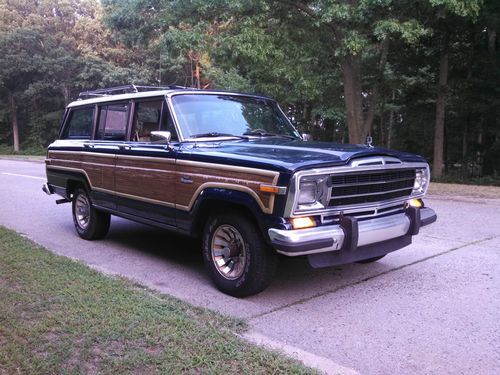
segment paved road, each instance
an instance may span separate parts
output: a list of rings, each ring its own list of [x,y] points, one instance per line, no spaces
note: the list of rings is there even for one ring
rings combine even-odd
[[[378,263],[367,265],[358,264],[319,270],[312,270],[304,260],[288,259],[282,261],[274,283],[264,293],[245,299],[236,299],[222,294],[214,289],[204,271],[197,242],[152,228],[113,217],[110,233],[105,240],[90,242],[79,239],[74,231],[69,205],[55,205],[56,196],[48,197],[40,190],[44,179],[44,164],[0,159],[0,224],[16,230],[57,253],[77,259],[108,274],[119,274],[191,303],[247,319],[251,327],[250,335],[292,351],[312,353],[324,361],[322,365],[341,372],[357,372],[365,374],[409,373],[466,373],[497,374],[500,363],[500,199],[442,198],[432,197],[426,202],[438,211],[438,222],[422,230],[412,246],[388,256]]]

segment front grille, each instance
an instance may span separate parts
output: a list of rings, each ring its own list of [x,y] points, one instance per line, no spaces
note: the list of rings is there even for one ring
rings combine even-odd
[[[400,169],[380,172],[365,172],[353,174],[338,175],[334,175],[330,177],[331,189],[331,199],[328,206],[336,206],[334,207],[367,204],[408,197],[411,195],[414,184],[415,174],[415,169]]]
[[[404,212],[406,207],[405,203],[396,203],[383,208],[375,208],[367,210],[360,211],[355,209],[353,210],[347,210],[333,214],[329,214],[322,216],[322,224],[332,224],[340,222],[341,216],[347,216],[354,217],[361,221],[366,220],[372,219],[374,217],[379,217],[384,216],[391,215]]]

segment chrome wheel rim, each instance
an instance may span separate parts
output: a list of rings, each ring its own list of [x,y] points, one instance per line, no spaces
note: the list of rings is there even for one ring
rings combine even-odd
[[[230,225],[220,225],[215,231],[211,243],[211,251],[212,261],[220,275],[229,280],[234,280],[240,277],[244,272],[247,258],[243,238],[237,229]]]
[[[75,215],[76,221],[78,225],[81,229],[86,229],[89,223],[90,219],[90,203],[87,197],[83,194],[79,194],[76,199],[75,206]]]

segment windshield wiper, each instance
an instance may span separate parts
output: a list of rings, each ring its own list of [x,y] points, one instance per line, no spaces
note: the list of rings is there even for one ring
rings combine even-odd
[[[236,135],[228,133],[212,132],[206,132],[208,133],[203,133],[191,135],[190,138],[207,138],[226,137],[232,137],[242,139],[247,139],[247,137]]]
[[[263,131],[259,130],[253,130],[255,131],[251,131],[243,133],[243,135],[250,136],[270,137],[283,137],[295,140],[297,138],[296,137],[289,135],[277,134]]]

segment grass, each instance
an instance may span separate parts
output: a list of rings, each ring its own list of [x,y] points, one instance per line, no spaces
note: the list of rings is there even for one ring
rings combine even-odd
[[[500,187],[500,177],[496,176],[472,177],[466,177],[458,176],[450,174],[451,175],[444,175],[438,179],[433,179],[431,180],[440,183],[462,184],[467,185],[490,186],[495,186]]]
[[[297,362],[246,342],[235,335],[245,330],[245,322],[203,309],[194,307],[173,298],[161,295],[124,279],[107,277],[75,261],[56,255],[0,225],[0,374],[22,373],[39,374],[108,373],[124,374],[177,373],[240,373],[247,374],[314,373]]]
[[[431,182],[430,187],[429,185],[428,195],[433,196],[443,196],[449,198],[462,197],[479,198],[496,199],[500,199],[500,187],[496,186],[483,186],[471,185],[457,184],[443,183]]]
[[[11,146],[8,146],[4,144],[0,144],[0,155],[19,156],[45,156],[47,152],[47,149],[45,148],[32,147],[24,148],[18,152],[15,152]]]

